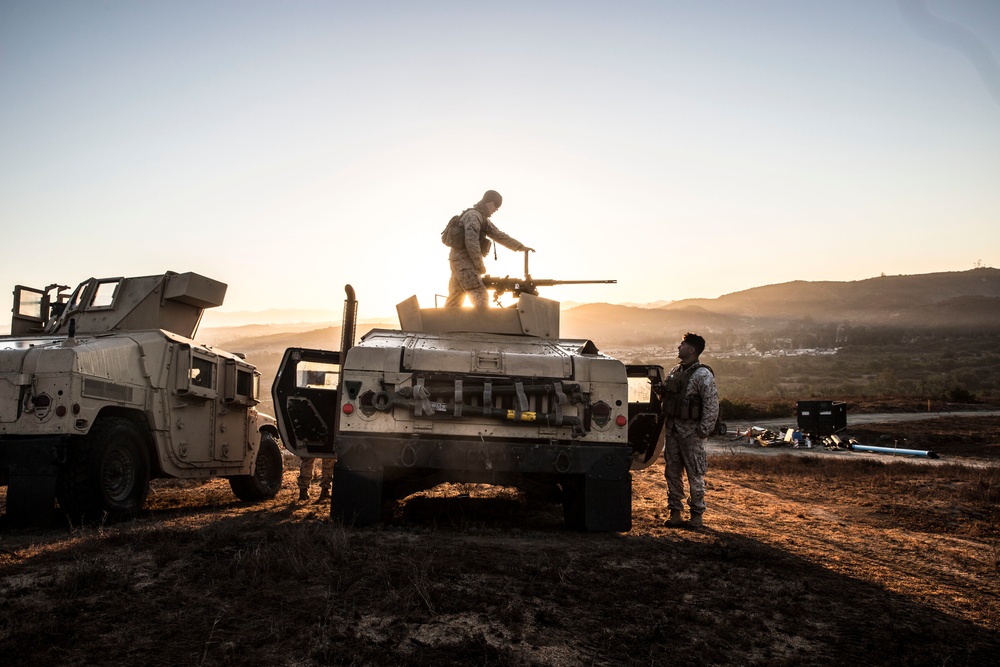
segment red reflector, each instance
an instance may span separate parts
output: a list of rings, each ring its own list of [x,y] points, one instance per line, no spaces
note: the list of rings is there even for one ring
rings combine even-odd
[[[67,411],[65,406],[61,405],[60,405],[56,408],[55,412],[58,417],[64,417]]]
[[[353,405],[349,403],[345,403],[343,406],[343,412],[348,415],[352,414],[354,410],[354,406]]]
[[[623,415],[618,415],[616,418],[616,425],[619,427],[624,427],[627,423],[627,418]]]
[[[79,404],[75,403],[74,403],[72,407],[72,411],[74,415],[75,415],[79,414],[81,409]]]

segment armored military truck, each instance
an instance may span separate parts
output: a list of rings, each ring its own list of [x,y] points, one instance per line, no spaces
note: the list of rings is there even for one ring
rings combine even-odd
[[[481,483],[518,487],[528,492],[552,492],[563,504],[565,523],[569,528],[592,531],[628,531],[631,526],[631,471],[649,466],[663,449],[664,424],[651,386],[662,381],[661,366],[628,365],[601,353],[591,340],[559,338],[559,303],[533,295],[535,284],[521,280],[511,284],[517,298],[516,307],[481,310],[459,308],[421,309],[415,296],[397,306],[401,330],[374,329],[354,345],[356,299],[349,285],[340,351],[294,348],[286,350],[272,389],[279,429],[286,447],[301,456],[336,457],[331,506],[332,517],[361,525],[379,522],[384,501],[401,498],[444,482]]]
[[[75,521],[134,515],[144,504],[151,477],[193,479],[226,476],[236,497],[251,502],[275,496],[280,487],[283,468],[275,419],[258,412],[260,372],[242,357],[193,341],[205,309],[222,305],[227,285],[197,274],[169,272],[159,275],[84,280],[76,289],[54,284],[43,289],[15,286],[11,335],[0,337],[0,484],[7,484],[5,515],[9,522],[25,523],[42,521],[52,513],[54,502]]]

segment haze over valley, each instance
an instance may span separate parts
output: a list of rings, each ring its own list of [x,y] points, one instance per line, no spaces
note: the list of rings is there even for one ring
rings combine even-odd
[[[985,398],[1000,396],[1000,269],[978,268],[967,271],[901,276],[884,276],[858,281],[798,281],[754,288],[711,299],[687,299],[652,308],[606,304],[582,304],[562,311],[561,337],[592,339],[601,351],[631,363],[657,363],[668,367],[676,363],[675,343],[688,329],[704,333],[709,343],[703,359],[715,368],[723,397],[772,398],[792,401],[800,398],[898,395],[940,400],[946,397]],[[289,322],[297,317],[290,310],[279,313],[287,322],[213,327],[214,322],[245,321],[251,314],[207,312],[198,340],[244,354],[261,369],[265,388],[264,410],[270,409],[269,386],[286,347],[337,349],[341,341],[340,314],[330,310],[331,322]],[[359,321],[358,336],[373,328],[398,328],[398,322],[389,318]],[[311,311],[302,314],[320,318],[325,311]]]

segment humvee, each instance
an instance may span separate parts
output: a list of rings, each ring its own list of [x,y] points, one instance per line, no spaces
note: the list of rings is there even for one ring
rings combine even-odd
[[[628,531],[631,527],[631,471],[649,466],[663,450],[664,422],[652,386],[663,381],[661,366],[629,365],[601,353],[591,340],[559,338],[559,302],[538,297],[530,279],[491,287],[515,291],[516,307],[480,310],[461,308],[420,308],[415,296],[397,306],[401,330],[373,329],[354,345],[356,298],[348,284],[340,350],[289,348],[285,353],[272,388],[278,426],[284,446],[300,456],[336,457],[330,513],[336,519],[362,525],[380,522],[384,503],[445,482],[480,483],[518,487],[526,492],[561,499],[567,528],[594,531]]]
[[[15,286],[11,334],[0,338],[0,484],[7,484],[5,515],[10,523],[44,522],[56,503],[73,521],[132,516],[144,506],[150,479],[160,477],[188,479],[227,477],[235,496],[248,502],[273,497],[280,488],[283,468],[275,419],[258,412],[260,372],[241,356],[193,341],[205,309],[223,304],[227,285],[194,273],[167,272],[159,275],[84,280],[76,289],[54,284],[43,289]]]

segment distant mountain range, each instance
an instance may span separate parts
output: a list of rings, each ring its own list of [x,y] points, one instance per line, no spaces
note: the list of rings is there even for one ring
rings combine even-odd
[[[290,325],[338,322],[342,316],[340,311],[320,309],[275,309],[256,311],[234,311],[230,312],[213,309],[207,310],[203,317],[202,326],[211,328],[220,327],[234,327],[261,324],[273,324]]]
[[[996,303],[1000,296],[1000,269],[979,268],[967,271],[900,276],[886,276],[850,282],[816,282],[798,281],[755,288],[722,296],[715,299],[687,299],[669,304],[663,309],[672,310],[700,307],[719,314],[746,317],[765,317],[787,319],[809,317],[824,321],[884,321],[888,318],[901,318],[915,323],[933,321],[938,313],[950,317],[974,313],[976,308]]]
[[[900,276],[885,276],[857,281],[792,282],[753,288],[711,299],[685,299],[653,308],[630,305],[584,304],[562,312],[561,335],[566,338],[588,338],[602,345],[641,345],[672,340],[685,331],[720,332],[774,331],[790,325],[808,326],[899,327],[918,329],[963,329],[1000,333],[1000,269],[978,268],[967,271]],[[339,313],[334,318],[311,324],[302,317],[303,311],[261,311],[260,316],[284,312],[285,323],[231,327],[209,322],[208,312],[199,337],[212,344],[230,344],[247,353],[289,345],[333,348],[340,342]],[[358,335],[372,328],[397,328],[396,322],[360,321]],[[308,311],[315,316],[334,311]],[[248,314],[231,313],[238,320]]]
[[[660,308],[646,309],[607,304],[588,304],[563,312],[562,335],[568,337],[586,337],[619,343],[643,343],[688,330],[713,331],[757,329],[773,329],[793,323],[924,329],[959,328],[1000,333],[1000,269],[978,268],[962,272],[947,272],[906,276],[886,276],[850,282],[817,282],[797,281],[748,289],[712,299],[689,299],[672,302]]]

